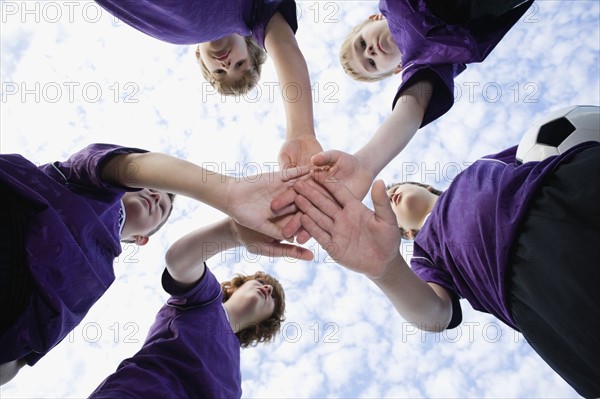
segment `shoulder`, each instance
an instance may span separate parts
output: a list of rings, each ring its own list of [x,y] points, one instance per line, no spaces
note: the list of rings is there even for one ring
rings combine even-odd
[[[171,276],[166,268],[163,272],[162,279],[162,285],[164,290],[171,295],[168,304],[186,307],[187,306],[207,305],[210,303],[220,303],[223,295],[220,285],[215,276],[205,264],[205,269],[203,274],[193,285],[183,285],[179,283]]]
[[[298,28],[296,4],[294,0],[277,0],[273,1],[259,0],[253,2],[252,19],[252,36],[262,48],[265,48],[265,37],[268,32],[272,32],[277,35],[287,29],[291,30],[291,35],[295,34]]]

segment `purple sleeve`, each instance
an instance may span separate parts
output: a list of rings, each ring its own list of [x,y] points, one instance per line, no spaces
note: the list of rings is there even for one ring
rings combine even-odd
[[[517,146],[513,146],[502,151],[501,152],[483,157],[483,158],[488,159],[493,159],[501,161],[507,164],[514,163],[516,159]]]
[[[457,327],[462,321],[462,312],[459,301],[460,297],[457,292],[455,285],[453,284],[452,277],[446,272],[434,264],[434,263],[422,248],[415,242],[414,245],[414,253],[411,262],[411,268],[414,273],[425,282],[429,282],[437,284],[445,288],[451,296],[452,300],[452,317],[447,329],[451,329]]]
[[[215,301],[222,301],[222,291],[219,283],[205,263],[205,270],[203,275],[193,287],[184,289],[176,282],[165,267],[162,277],[162,285],[164,290],[172,296],[167,302],[168,305],[183,308],[201,306],[207,305]]]
[[[289,25],[295,35],[298,27],[296,12],[296,5],[295,0],[263,0],[259,1],[253,1],[257,9],[253,10],[255,22],[252,27],[252,36],[262,48],[265,48],[265,31],[268,24],[271,19],[276,12],[280,13]]]
[[[112,190],[118,187],[120,191],[138,191],[136,189],[114,186],[104,182],[101,179],[101,169],[105,162],[115,155],[133,153],[144,153],[148,151],[142,149],[125,147],[109,144],[92,144],[70,156],[68,160],[63,162],[58,161],[41,167],[44,172],[59,181],[65,182],[68,187],[73,188]]]
[[[453,106],[454,100],[454,77],[466,69],[465,64],[443,64],[439,65],[413,65],[404,70],[402,76],[402,82],[393,101],[392,108],[396,106],[397,102],[402,94],[411,86],[419,81],[429,80],[433,85],[433,92],[428,106],[425,112],[421,126],[421,128],[437,119],[447,112]]]

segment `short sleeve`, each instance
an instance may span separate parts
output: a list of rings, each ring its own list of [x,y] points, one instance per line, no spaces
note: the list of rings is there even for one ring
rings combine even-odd
[[[162,285],[164,290],[172,296],[167,302],[167,305],[183,308],[202,306],[207,305],[215,301],[222,301],[222,291],[219,283],[215,277],[205,264],[205,270],[202,276],[193,287],[184,289],[175,281],[166,268],[165,269],[162,276]]]
[[[43,167],[46,173],[60,181],[64,181],[69,188],[74,189],[79,188],[83,189],[104,190],[109,190],[117,187],[106,183],[101,180],[101,168],[109,159],[119,154],[140,153],[144,153],[148,151],[142,149],[125,147],[109,144],[92,144],[70,156],[69,159],[63,162],[58,161]],[[122,191],[136,191],[136,189],[132,189],[125,187],[118,187]]]
[[[437,284],[445,288],[451,296],[452,304],[452,317],[447,329],[451,329],[457,327],[462,321],[462,310],[460,304],[460,298],[449,274],[436,266],[432,260],[424,253],[417,243],[415,243],[415,253],[411,260],[411,269],[416,275],[424,281]]]
[[[279,12],[289,25],[295,35],[298,28],[296,9],[296,4],[294,0],[255,0],[252,13],[253,13],[252,36],[263,49],[264,47],[266,28],[271,19],[276,12]]]
[[[408,66],[402,75],[402,82],[393,101],[392,108],[396,106],[397,102],[402,94],[413,85],[419,81],[429,80],[433,86],[433,92],[428,106],[425,112],[421,126],[421,128],[434,121],[450,110],[454,102],[454,77],[466,69],[465,64],[443,64],[441,65],[416,65]]]

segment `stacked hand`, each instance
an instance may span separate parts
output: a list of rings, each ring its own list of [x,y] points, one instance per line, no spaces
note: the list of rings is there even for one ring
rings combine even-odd
[[[298,193],[295,202],[303,214],[300,218],[301,224],[306,230],[328,253],[335,261],[353,271],[361,273],[374,280],[382,278],[397,257],[400,240],[399,229],[382,181],[377,181],[372,187],[372,200],[376,211],[372,211],[362,204],[346,186],[333,178],[322,180],[316,175],[317,180],[333,196],[333,200],[306,182],[300,181],[295,183],[294,188]]]
[[[372,182],[373,175],[358,157],[336,150],[314,154],[311,158],[310,173],[308,166],[282,169],[282,171],[247,177],[245,183],[232,184],[228,194],[229,213],[235,221],[234,230],[238,238],[251,252],[271,256],[287,256],[307,260],[312,259],[312,253],[306,249],[279,242],[284,238],[296,237],[297,243],[304,244],[312,235],[335,261],[351,269],[376,279],[384,275],[388,266],[397,255],[400,239],[396,221],[382,182],[378,182],[373,185],[372,195],[375,211],[371,211],[361,203]],[[302,144],[286,142],[288,150]]]
[[[340,151],[333,150],[316,154],[311,158],[312,168],[310,175],[312,179],[308,180],[306,176],[301,177],[311,188],[332,199],[333,195],[321,184],[315,182],[324,183],[334,181],[344,184],[354,197],[360,202],[368,191],[373,179],[373,174],[357,157]],[[294,208],[295,200],[298,193],[292,189],[283,192],[272,201],[271,207],[275,214],[282,215],[290,213]],[[287,238],[295,236],[298,243],[304,244],[310,238],[310,234],[303,228],[300,219],[302,213],[298,212],[283,228],[282,234]]]

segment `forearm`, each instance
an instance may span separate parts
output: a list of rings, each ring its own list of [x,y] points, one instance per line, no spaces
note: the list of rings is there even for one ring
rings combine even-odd
[[[428,82],[424,81],[411,86],[398,100],[392,113],[380,127],[368,143],[354,154],[375,176],[401,152],[415,135],[421,124],[431,96],[432,85]]]
[[[308,69],[305,59],[299,47],[293,32],[285,20],[280,14],[276,12],[267,28],[265,38],[265,47],[273,60],[277,73],[285,110],[287,126],[287,140],[298,138],[306,135],[315,136],[313,114],[312,94]]]
[[[431,287],[412,272],[399,252],[397,256],[391,263],[383,277],[376,279],[371,279],[385,294],[402,317],[407,321],[414,324],[419,328],[428,331],[442,331],[448,326],[452,313],[452,305],[449,298],[442,299]]]
[[[214,256],[237,245],[237,241],[231,225],[231,219],[227,218],[211,225],[196,230],[182,237],[172,244],[165,255],[165,259],[170,275],[177,281],[182,284],[191,284],[198,280],[202,275],[204,271],[204,262]]]
[[[222,211],[226,212],[226,196],[231,178],[212,171],[207,170],[197,165],[184,160],[160,153],[149,152],[118,155],[109,160],[102,169],[101,174],[103,180],[109,183],[135,188],[151,188],[185,196],[202,202]]]

